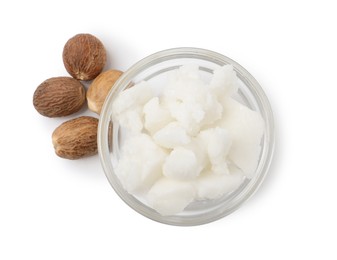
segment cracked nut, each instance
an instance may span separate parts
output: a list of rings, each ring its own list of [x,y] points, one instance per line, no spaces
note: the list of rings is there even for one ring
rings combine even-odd
[[[90,110],[98,114],[100,114],[102,107],[106,97],[116,81],[122,74],[122,72],[117,70],[108,70],[98,75],[91,84],[87,92],[87,96],[88,106]]]

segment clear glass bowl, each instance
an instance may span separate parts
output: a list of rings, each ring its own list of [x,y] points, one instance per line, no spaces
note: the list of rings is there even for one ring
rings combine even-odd
[[[153,54],[143,59],[138,62],[125,72],[115,84],[106,99],[101,114],[98,132],[98,146],[101,162],[106,175],[111,185],[118,195],[133,209],[143,215],[151,219],[165,224],[187,226],[205,224],[221,218],[229,214],[235,210],[254,194],[263,181],[271,162],[274,144],[274,131],[272,111],[268,99],[259,84],[241,65],[227,57],[215,52],[203,49],[195,48],[177,48],[161,51]],[[132,195],[125,191],[114,171],[113,164],[118,158],[121,132],[117,124],[112,127],[112,104],[119,93],[130,86],[143,80],[151,82],[155,82],[162,79],[168,71],[174,70],[182,65],[191,63],[198,64],[202,72],[202,76],[206,78],[211,76],[214,69],[225,64],[232,64],[236,72],[240,82],[238,94],[235,98],[253,110],[259,112],[265,121],[265,133],[261,141],[262,149],[257,169],[252,179],[245,179],[239,188],[232,192],[218,199],[193,202],[182,212],[176,215],[170,216],[162,216],[146,204],[143,200]]]

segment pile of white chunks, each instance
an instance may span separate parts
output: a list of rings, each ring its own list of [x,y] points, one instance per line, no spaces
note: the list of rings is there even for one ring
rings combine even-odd
[[[147,82],[143,81],[121,92],[116,98],[113,104],[113,118],[128,134],[122,145],[119,160],[115,168],[115,172],[127,192],[136,195],[144,195],[149,205],[162,215],[172,215],[182,212],[192,201],[216,199],[237,189],[245,178],[252,178],[256,169],[261,149],[260,143],[264,132],[264,122],[260,114],[248,108],[232,98],[238,89],[238,79],[232,65],[226,65],[215,70],[210,81],[205,83],[197,66],[189,63],[170,73],[160,94],[156,93],[155,88]]]

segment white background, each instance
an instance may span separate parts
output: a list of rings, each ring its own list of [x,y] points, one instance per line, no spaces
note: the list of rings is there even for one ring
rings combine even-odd
[[[335,78],[337,74],[337,8],[334,1],[241,1],[197,1],[172,0],[168,1],[99,1],[24,1],[2,1],[0,5],[0,71],[1,75],[0,178],[0,260],[21,259],[205,259],[336,259],[337,223],[336,203],[337,197],[337,126],[337,87]],[[62,62],[62,48],[70,37],[80,32],[92,33],[102,40],[108,52],[109,58],[106,69],[113,68],[124,70],[140,59],[154,52],[173,47],[189,46],[205,48],[219,52],[239,62],[259,81],[270,99],[275,115],[277,142],[274,160],[269,174],[261,188],[251,200],[233,214],[213,223],[195,227],[177,227],[160,224],[139,215],[122,202],[110,186],[101,168],[98,156],[76,161],[61,160],[54,153],[51,141],[51,132],[63,121],[89,112],[83,111],[67,118],[53,119],[43,117],[34,110],[32,99],[35,88],[48,77],[67,75]]]

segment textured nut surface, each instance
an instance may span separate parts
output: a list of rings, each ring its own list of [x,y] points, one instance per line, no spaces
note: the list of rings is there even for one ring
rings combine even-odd
[[[70,77],[55,77],[46,80],[38,86],[34,93],[33,100],[33,104],[36,110],[42,115],[49,117],[57,117],[66,116],[76,112],[81,109],[85,102],[85,90],[82,84],[78,81]]]
[[[63,61],[66,69],[71,76],[77,79],[82,80],[91,80],[95,78],[103,69],[105,65],[106,61],[106,52],[104,47],[102,43],[99,39],[94,36],[90,34],[78,34],[68,40],[64,47],[63,52]]]
[[[67,159],[78,159],[87,156],[93,155],[97,153],[97,135],[98,119],[88,116],[83,116],[78,118],[70,120],[65,122],[55,129],[52,135],[52,140],[55,152],[58,156]]]
[[[98,114],[100,114],[104,101],[110,90],[119,77],[121,76],[123,72],[116,70],[110,70],[103,72],[97,76],[90,86],[87,92],[87,97],[88,105],[89,109]]]

